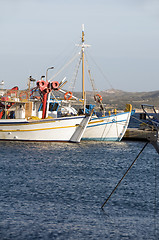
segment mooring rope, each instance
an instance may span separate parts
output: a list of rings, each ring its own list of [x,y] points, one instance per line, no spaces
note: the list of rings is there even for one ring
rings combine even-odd
[[[146,142],[146,143],[139,153],[135,159],[126,171],[125,173],[119,181],[118,183],[115,187],[111,193],[105,201],[101,207],[103,211],[103,208],[108,201],[111,197],[120,184],[127,174],[136,161],[139,157],[149,142]]]
[[[131,116],[131,117],[140,122],[145,124],[146,125],[150,128],[153,129],[153,125],[152,127],[150,124],[143,122],[145,121],[140,120],[137,118],[133,116]]]

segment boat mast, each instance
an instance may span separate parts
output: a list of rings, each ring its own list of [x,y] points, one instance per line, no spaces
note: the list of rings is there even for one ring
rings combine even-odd
[[[86,47],[90,47],[90,45],[84,43],[84,24],[82,24],[82,44],[78,46],[81,46],[81,50],[82,66],[82,98],[83,102],[84,112],[85,113],[86,98],[85,89],[85,83],[84,68],[84,50]]]

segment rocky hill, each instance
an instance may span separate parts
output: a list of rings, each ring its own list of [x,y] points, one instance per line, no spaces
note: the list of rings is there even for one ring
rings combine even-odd
[[[133,108],[141,110],[141,104],[146,104],[153,105],[157,108],[155,109],[159,109],[159,89],[158,91],[142,92],[127,92],[119,90],[114,89],[110,89],[104,91],[98,92],[102,97],[104,105],[106,105],[106,107],[108,110],[113,108],[117,108],[118,110],[126,108],[125,107],[126,103],[128,103],[132,104]],[[94,101],[93,92],[86,92],[87,99],[88,103],[93,103]],[[81,93],[73,93],[79,97],[81,97]]]

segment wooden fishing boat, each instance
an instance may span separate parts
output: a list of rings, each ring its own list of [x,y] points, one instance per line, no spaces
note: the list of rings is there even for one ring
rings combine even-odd
[[[132,106],[128,104],[126,110],[125,108],[125,112],[119,113],[108,115],[101,117],[96,117],[92,116],[91,120],[89,122],[87,127],[85,131],[82,139],[84,140],[88,140],[107,141],[121,141],[127,129],[129,122],[131,114]]]
[[[52,141],[75,142],[80,142],[81,138],[90,119],[90,116],[86,115],[78,116],[74,116],[50,118],[46,118],[47,114],[47,98],[49,92],[58,90],[59,82],[54,82],[50,85],[46,80],[38,80],[36,89],[40,91],[40,96],[31,99],[30,90],[24,91],[19,91],[17,87],[13,88],[9,90],[1,97],[0,104],[1,108],[0,115],[0,140],[11,141]]]
[[[113,113],[106,113],[103,102],[102,101],[102,97],[101,95],[97,93],[96,89],[94,87],[94,83],[92,78],[91,75],[90,69],[88,69],[88,74],[90,78],[91,84],[93,88],[94,98],[95,101],[92,103],[97,105],[99,110],[102,114],[101,117],[97,116],[98,115],[93,114],[91,118],[83,135],[82,140],[89,140],[110,141],[120,141],[123,137],[125,133],[129,123],[132,110],[132,106],[129,104],[127,104],[125,110],[122,112],[113,111]],[[86,48],[90,46],[90,45],[85,44],[84,35],[84,25],[82,25],[82,38],[81,36],[82,42],[78,45],[80,48],[80,54],[78,54],[79,58],[79,62],[77,65],[79,69],[80,63],[82,66],[82,99],[80,99],[82,106],[81,113],[89,112],[89,109],[87,108],[87,104],[85,88],[85,54]],[[73,99],[77,99],[77,101],[79,101],[80,100],[74,97],[72,91],[67,92],[63,91],[65,95],[65,100],[67,100],[69,105],[71,104],[71,100]],[[58,74],[57,72],[50,80],[50,81],[55,78]],[[77,72],[73,75],[77,76]],[[68,62],[70,63],[72,60]]]
[[[84,57],[85,59],[85,48],[89,46],[84,43],[84,25],[82,31],[82,42],[78,45],[81,47],[80,58],[80,63],[82,63],[82,99],[75,97],[71,91],[64,91],[62,88],[67,81],[63,80],[59,83],[58,81],[53,81],[55,75],[49,80],[44,81],[43,79],[39,80],[35,89],[39,91],[39,96],[34,96],[34,99],[30,92],[30,88],[26,91],[19,91],[16,87],[5,93],[0,102],[1,106],[0,119],[0,140],[9,140],[32,141],[64,141],[79,142],[81,139],[86,140],[113,141],[120,141],[124,135],[128,125],[130,118],[132,107],[129,103],[124,111],[119,113],[116,111],[106,114],[102,100],[102,98],[94,89],[94,99],[102,113],[101,117],[97,116],[93,111],[94,106],[89,109],[86,103],[85,80],[84,74],[85,70]],[[65,104],[64,108],[66,113],[58,117],[58,111],[59,101],[61,105]],[[72,106],[72,99],[81,104],[80,111],[76,111]],[[55,96],[56,92],[64,93],[63,100],[58,100]],[[51,113],[50,110],[50,104],[54,104]],[[51,94],[54,95],[52,99],[50,98]],[[88,70],[89,76],[90,74],[90,70]]]

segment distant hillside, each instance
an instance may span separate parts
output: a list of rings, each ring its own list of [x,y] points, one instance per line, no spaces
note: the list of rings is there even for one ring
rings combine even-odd
[[[109,109],[116,108],[120,110],[125,108],[126,103],[128,103],[132,104],[133,108],[140,109],[141,109],[141,104],[146,104],[153,105],[157,108],[155,109],[159,109],[159,91],[143,92],[127,92],[119,90],[114,89],[104,90],[106,91],[97,92],[102,96],[103,100],[103,103],[106,104],[106,108]],[[93,92],[86,92],[86,95],[88,103],[93,103],[94,101]],[[81,93],[77,93],[74,95],[78,95],[76,96],[81,97]]]

